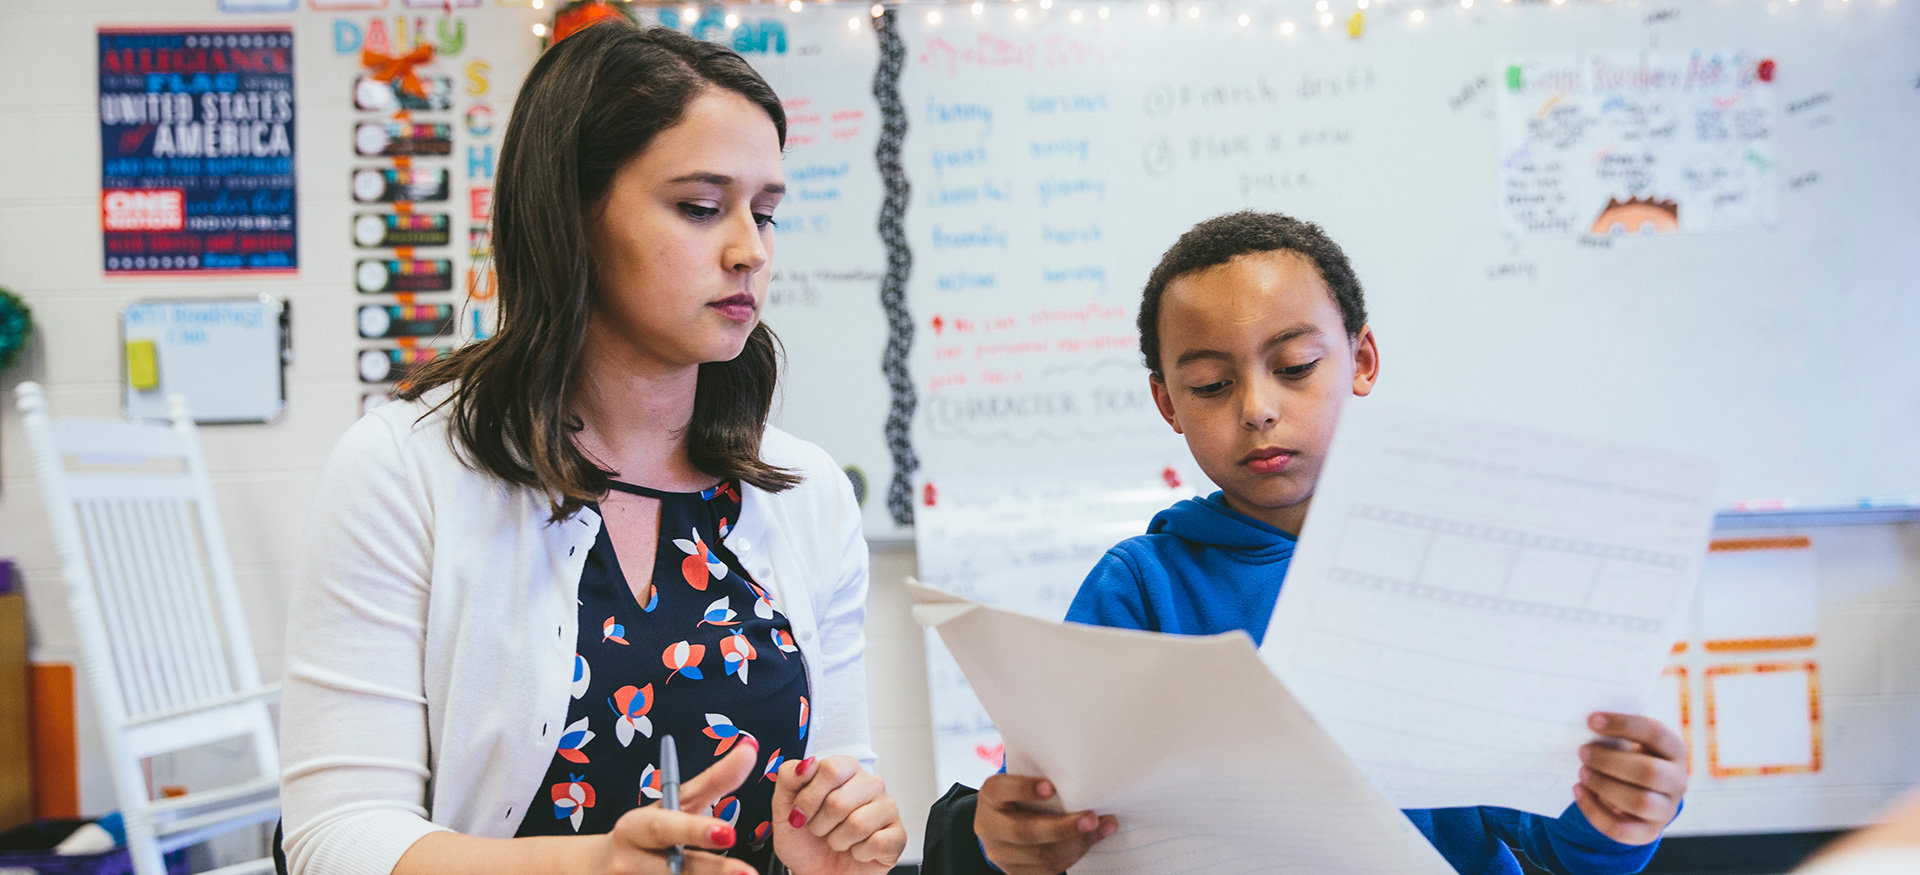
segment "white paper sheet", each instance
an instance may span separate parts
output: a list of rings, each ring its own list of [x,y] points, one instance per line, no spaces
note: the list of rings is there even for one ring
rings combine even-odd
[[[1636,712],[1674,641],[1706,548],[1712,517],[1713,476],[1709,462],[1671,454],[1417,412],[1369,401],[1349,405],[1327,461],[1262,649],[1263,659],[1388,798],[1403,809],[1493,804],[1555,817],[1570,803],[1590,711]]]
[[[1116,816],[1120,827],[1070,870],[1075,875],[1177,875],[1186,872],[1445,875],[1453,871],[1404,815],[1387,802],[1265,668],[1245,634],[1183,637],[1060,623],[982,605],[911,582],[917,619],[937,630],[1003,734],[1010,772],[1045,776],[1055,783],[1065,810],[1093,809]]]

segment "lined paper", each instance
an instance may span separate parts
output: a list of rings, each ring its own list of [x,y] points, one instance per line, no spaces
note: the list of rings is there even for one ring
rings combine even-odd
[[[1676,637],[1707,547],[1715,487],[1710,462],[1672,454],[1402,409],[1370,401],[1349,406],[1335,440],[1264,642],[1262,657],[1384,794],[1401,808],[1495,805],[1556,817],[1569,805],[1592,710],[1636,713]]]

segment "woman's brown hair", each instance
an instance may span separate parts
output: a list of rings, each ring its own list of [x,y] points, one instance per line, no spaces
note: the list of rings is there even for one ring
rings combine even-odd
[[[586,211],[606,195],[616,171],[679,120],[692,100],[709,87],[736,92],[768,112],[784,148],[787,119],[771,86],[734,51],[663,27],[640,27],[617,20],[592,25],[559,42],[535,63],[515,103],[504,137],[493,202],[492,257],[498,283],[498,333],[425,365],[398,394],[411,401],[444,384],[451,392],[435,406],[450,408],[450,439],[469,466],[552,496],[552,520],[562,519],[605,494],[611,473],[597,465],[574,443],[582,424],[567,408],[587,330],[596,274],[587,246]],[[771,329],[757,325],[738,358],[699,365],[695,403],[687,437],[691,462],[703,472],[779,492],[800,482],[798,475],[762,461],[759,449],[777,381],[781,350]]]

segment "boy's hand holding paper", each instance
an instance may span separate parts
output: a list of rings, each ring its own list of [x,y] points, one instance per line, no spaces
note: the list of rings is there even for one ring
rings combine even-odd
[[[1100,840],[1118,831],[1117,819],[1092,811],[1060,812],[1057,791],[1048,779],[1001,773],[987,778],[979,790],[974,827],[987,857],[1009,875],[1055,875],[1072,867]]]
[[[1605,835],[1624,844],[1643,845],[1658,839],[1666,825],[1676,816],[1687,785],[1687,748],[1677,732],[1656,720],[1641,716],[1595,713],[1588,723],[1601,739],[1581,746],[1580,783],[1573,786],[1576,803],[1591,823]]]

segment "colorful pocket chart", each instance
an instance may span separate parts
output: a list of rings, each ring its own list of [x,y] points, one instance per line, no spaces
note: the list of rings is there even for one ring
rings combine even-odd
[[[373,384],[391,382],[403,379],[420,366],[452,351],[452,347],[427,347],[403,348],[361,350],[358,355],[358,374],[361,382]]]
[[[357,154],[363,156],[379,156],[450,155],[452,151],[452,126],[448,123],[417,124],[393,120],[357,122],[354,131],[354,146]]]
[[[390,111],[402,109],[420,111],[443,111],[451,108],[453,88],[450,77],[419,77],[426,92],[424,97],[408,93],[401,89],[399,78],[383,81],[364,75],[355,80],[353,95],[356,108],[365,111]]]
[[[430,337],[444,333],[452,327],[454,312],[451,304],[432,304],[428,305],[368,305],[358,308],[358,323],[360,337],[370,339],[385,339],[403,337]]]
[[[361,168],[353,172],[351,189],[354,200],[363,203],[427,202],[445,201],[449,199],[449,174],[445,167],[426,168]]]
[[[411,293],[451,291],[453,284],[453,263],[447,259],[362,259],[356,265],[355,278],[357,290],[364,294]]]
[[[450,216],[443,214],[415,213],[380,214],[363,213],[355,216],[353,227],[354,244],[362,248],[383,248],[448,245],[451,238]]]

